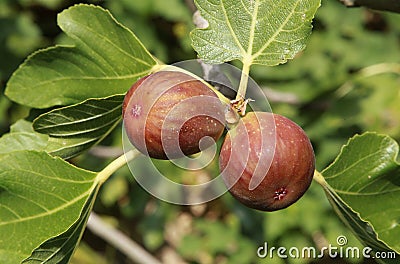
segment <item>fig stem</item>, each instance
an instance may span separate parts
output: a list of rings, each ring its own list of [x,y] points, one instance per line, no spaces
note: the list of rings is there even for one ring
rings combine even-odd
[[[128,162],[136,158],[141,153],[136,149],[134,149],[120,156],[114,160],[109,164],[101,171],[97,174],[96,181],[97,181],[99,185],[101,185],[116,171],[123,166]]]
[[[314,180],[323,187],[327,186],[327,184],[324,178],[320,172],[316,170],[314,172],[313,180]]]
[[[249,61],[243,60],[243,65],[242,69],[240,82],[238,90],[236,97],[236,100],[240,100],[245,98],[248,82],[249,75],[250,69],[251,64],[252,64],[251,60]]]

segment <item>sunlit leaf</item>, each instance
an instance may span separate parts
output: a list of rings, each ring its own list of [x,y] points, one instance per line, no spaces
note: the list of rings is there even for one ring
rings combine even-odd
[[[48,240],[39,247],[35,249],[31,256],[23,261],[23,263],[59,263],[68,263],[74,252],[77,246],[86,227],[86,224],[88,219],[95,200],[96,199],[97,189],[92,192],[85,205],[79,218],[67,231],[56,237],[52,238]]]
[[[30,255],[32,251],[45,241],[52,237],[58,236],[70,228],[72,224],[78,220],[82,210],[96,186],[95,178],[96,174],[75,167],[58,158],[51,157],[47,153],[34,151],[18,151],[0,155],[0,263],[19,263]]]
[[[89,98],[102,98],[112,95],[125,93],[138,78],[149,73],[156,64],[154,59],[132,32],[116,21],[108,11],[96,6],[80,4],[72,7],[59,14],[58,23],[61,29],[74,40],[76,46],[57,46],[39,51],[30,56],[11,77],[7,85],[6,94],[12,100],[25,105],[37,108],[45,108],[53,106],[77,103]]]
[[[306,42],[311,32],[311,22],[320,4],[320,0],[256,0],[250,1],[238,0],[195,0],[196,4],[203,17],[210,24],[207,28],[194,30],[191,35],[194,47],[201,59],[208,63],[221,63],[237,59],[249,64],[275,65],[285,62],[305,47]]]
[[[398,144],[391,137],[370,133],[366,133],[353,137],[343,149],[335,161],[326,169],[322,173],[325,180],[321,182],[326,192],[328,197],[339,216],[355,233],[365,244],[377,251],[389,251],[393,250],[400,253],[400,212],[399,208],[400,200],[400,165],[396,160],[399,150]]]

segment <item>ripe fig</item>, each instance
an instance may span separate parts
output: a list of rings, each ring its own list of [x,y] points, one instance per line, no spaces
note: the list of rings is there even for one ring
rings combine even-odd
[[[235,198],[248,207],[264,211],[273,211],[285,208],[297,201],[306,191],[311,183],[315,167],[315,158],[312,146],[309,139],[301,128],[291,120],[280,115],[264,112],[248,112],[241,120],[238,125],[229,132],[225,139],[220,152],[220,168],[223,179],[230,192]]]
[[[221,136],[224,130],[224,107],[213,90],[204,83],[194,77],[179,71],[160,71],[139,79],[126,94],[123,104],[123,115],[125,130],[130,141],[139,151],[153,158],[162,159],[173,159],[196,153],[202,149],[208,147]],[[214,140],[202,141],[202,139],[208,137]]]

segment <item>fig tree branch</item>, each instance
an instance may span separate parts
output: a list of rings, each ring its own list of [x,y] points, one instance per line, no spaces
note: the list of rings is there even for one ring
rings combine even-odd
[[[387,11],[393,12],[400,13],[400,0],[340,0],[341,3],[348,7],[359,7],[361,6],[376,10]]]
[[[120,231],[114,228],[106,223],[96,214],[92,212],[89,218],[87,225],[88,229],[95,234],[119,250],[124,254],[132,261],[136,263],[161,264],[161,262],[144,249],[138,244],[132,240]]]

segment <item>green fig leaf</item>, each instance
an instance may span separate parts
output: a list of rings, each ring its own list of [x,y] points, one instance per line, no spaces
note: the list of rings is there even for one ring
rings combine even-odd
[[[61,29],[74,40],[75,46],[57,46],[38,51],[31,55],[14,73],[7,84],[5,93],[11,100],[24,105],[36,108],[46,108],[57,105],[65,105],[77,103],[90,98],[102,98],[117,94],[124,94],[137,79],[149,73],[157,64],[154,58],[145,48],[135,35],[125,27],[115,20],[109,12],[97,6],[81,4],[71,7],[58,15],[58,23]]]
[[[292,58],[305,47],[307,40],[311,33],[312,26],[311,22],[320,4],[320,0],[258,0],[248,1],[226,0],[196,0],[195,2],[202,16],[208,23],[208,27],[195,29],[191,35],[193,46],[200,58],[207,63],[214,64],[221,63],[238,59],[248,65],[257,64],[272,66],[283,63]]]
[[[25,120],[19,120],[11,126],[9,133],[3,135],[0,139],[0,154],[3,154],[21,150],[38,150],[38,151],[46,149],[48,146],[48,136],[35,132],[34,131],[31,123]]]
[[[90,215],[97,193],[98,188],[92,192],[85,205],[78,220],[65,232],[56,237],[51,238],[34,250],[31,256],[23,261],[23,263],[38,263],[39,260],[41,264],[42,263],[68,263],[72,256],[79,242],[86,227],[87,221]]]
[[[35,119],[33,124],[25,120],[20,120],[11,126],[10,132],[0,137],[0,154],[8,153],[21,150],[32,150],[45,151],[54,156],[58,156],[67,159],[76,156],[99,142],[110,133],[121,120],[123,95],[117,95],[99,99],[90,99],[78,104],[56,109],[42,115]]]
[[[354,136],[342,149],[335,161],[327,168],[321,172],[323,179],[317,176],[316,180],[322,185],[333,207],[338,215],[359,238],[365,244],[370,247],[376,252],[396,252],[398,259],[400,251],[400,212],[399,208],[400,200],[400,165],[397,160],[399,149],[397,142],[388,136],[371,133],[367,133]]]
[[[59,158],[55,158],[44,152],[30,151],[17,151],[0,155],[0,232],[1,236],[0,243],[0,263],[18,263],[30,256],[33,250],[51,237],[57,236],[65,232],[78,220],[93,191],[97,189],[96,173],[77,168]]]
[[[53,110],[40,116],[34,120],[33,127],[37,132],[49,135],[49,142],[61,147],[49,149],[49,152],[53,155],[60,156],[64,158],[70,158],[88,149],[100,141],[111,132],[120,121],[122,114],[122,103],[125,95],[115,95],[106,98],[98,99],[89,99],[81,103]]]

